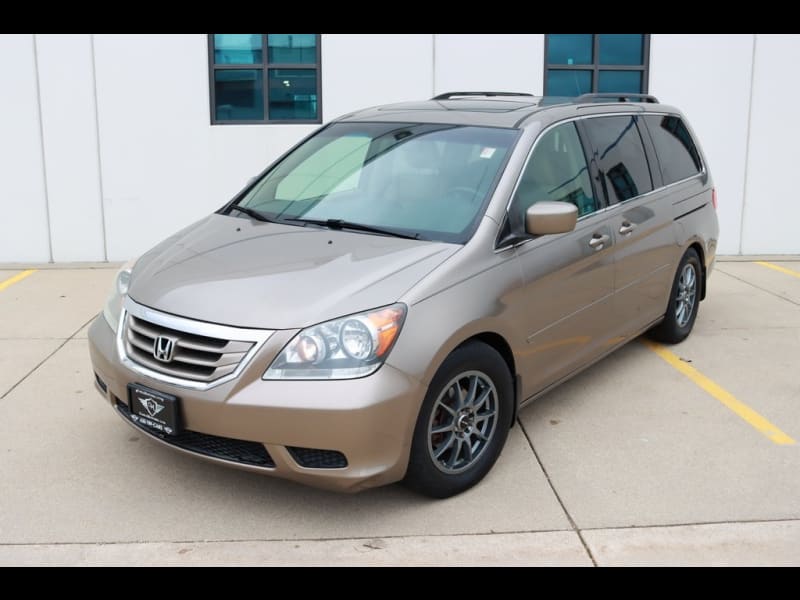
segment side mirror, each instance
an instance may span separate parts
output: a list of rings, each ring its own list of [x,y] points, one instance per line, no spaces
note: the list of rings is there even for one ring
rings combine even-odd
[[[574,204],[568,202],[550,201],[542,201],[533,204],[526,210],[525,223],[526,232],[533,235],[542,235],[564,233],[574,230],[577,221],[578,209]]]

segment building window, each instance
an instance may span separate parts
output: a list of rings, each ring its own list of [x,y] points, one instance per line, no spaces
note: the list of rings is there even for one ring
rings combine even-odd
[[[649,34],[547,34],[545,40],[545,78],[544,93],[548,96],[576,96],[586,93],[648,93]]]
[[[320,35],[316,34],[209,34],[209,68],[211,124],[280,123],[321,123]]]

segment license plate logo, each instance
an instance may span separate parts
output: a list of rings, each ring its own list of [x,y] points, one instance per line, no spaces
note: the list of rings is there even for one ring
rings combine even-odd
[[[173,396],[164,394],[135,385],[130,385],[131,420],[138,424],[159,432],[169,435],[174,435],[178,433],[177,420],[178,422],[177,399]]]
[[[143,399],[140,398],[140,400],[147,413],[149,417],[154,417],[163,410],[164,410],[164,406],[151,398],[147,398]]]

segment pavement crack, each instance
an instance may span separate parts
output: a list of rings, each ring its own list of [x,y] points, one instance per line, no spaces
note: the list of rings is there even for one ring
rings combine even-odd
[[[0,402],[8,396],[34,373],[55,354],[77,335],[81,330],[94,320],[97,315],[94,315],[66,338],[51,352],[31,369],[20,379],[15,383],[4,393],[0,397]]]
[[[550,476],[536,450],[528,433],[520,419],[516,419],[527,441],[530,448],[546,479],[547,483],[565,514],[572,529],[578,537],[583,547],[591,561],[593,566],[598,567],[597,562],[581,532],[565,505],[563,501],[552,482]]]
[[[658,529],[688,527],[701,526],[726,525],[741,525],[771,523],[791,523],[800,521],[800,518],[788,517],[783,518],[755,518],[749,519],[745,518],[741,519],[725,519],[717,521],[692,521],[673,523],[656,523],[637,525],[621,525],[590,527],[585,527],[582,531],[607,531],[637,529]]]
[[[777,298],[788,302],[796,306],[800,306],[800,302],[795,301],[787,297],[755,284],[742,278],[727,272],[721,269],[716,270],[725,275],[757,289],[773,296]]]
[[[476,537],[502,535],[507,535],[511,536],[520,535],[550,533],[561,533],[569,530],[562,529],[528,529],[501,531],[430,533],[387,534],[379,538],[363,536],[299,537],[271,537],[202,539],[152,540],[141,539],[121,540],[53,541],[0,541],[0,547],[9,546],[80,546],[142,544],[156,544],[195,545],[225,543],[251,543],[274,542],[290,543],[313,542],[361,542],[361,546],[371,549],[380,544],[387,544],[386,540],[395,540],[413,538],[431,538]]]

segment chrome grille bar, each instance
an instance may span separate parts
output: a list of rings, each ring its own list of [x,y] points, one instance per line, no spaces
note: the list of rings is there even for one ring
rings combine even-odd
[[[123,363],[132,370],[175,385],[197,389],[207,389],[235,378],[244,368],[258,349],[273,332],[268,330],[238,328],[197,321],[164,313],[139,304],[127,297],[123,307],[117,339],[118,352]],[[167,338],[173,343],[172,360],[164,361],[155,358],[156,340],[160,337]]]

